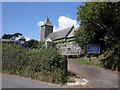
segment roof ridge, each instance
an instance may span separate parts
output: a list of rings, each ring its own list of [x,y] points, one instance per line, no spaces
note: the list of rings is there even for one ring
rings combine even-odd
[[[53,33],[50,33],[46,38],[46,39],[51,38],[51,40],[53,36],[54,38],[54,35],[61,33],[65,31],[67,32],[64,33],[64,37],[70,32],[71,32],[74,26],[67,28],[57,31]]]
[[[62,29],[58,31],[52,33],[54,33],[59,32],[66,29],[72,28],[74,26],[70,27],[67,27],[69,28]]]

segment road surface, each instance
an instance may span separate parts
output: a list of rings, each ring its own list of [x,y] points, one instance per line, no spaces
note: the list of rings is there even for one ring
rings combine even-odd
[[[118,88],[118,73],[117,73],[110,71],[106,70],[91,66],[84,65],[77,62],[73,59],[69,59],[68,62],[68,70],[78,75],[82,78],[83,78],[87,79],[89,83],[92,88]]]
[[[2,88],[64,88],[64,86],[51,85],[42,83],[35,81],[26,79],[22,78],[24,79],[17,77],[6,75],[2,75]]]

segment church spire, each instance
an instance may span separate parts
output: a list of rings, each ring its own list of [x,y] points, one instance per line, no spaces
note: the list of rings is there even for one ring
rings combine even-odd
[[[52,23],[51,23],[49,18],[47,17],[44,22],[43,25],[46,25],[53,26]]]

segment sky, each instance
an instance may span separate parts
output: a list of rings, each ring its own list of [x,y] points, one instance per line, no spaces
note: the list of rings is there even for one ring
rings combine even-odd
[[[41,31],[40,27],[46,18],[46,17],[50,17],[49,18],[51,22],[54,27],[54,32],[58,31],[65,28],[70,27],[73,25],[76,27],[79,26],[80,22],[76,20],[77,16],[76,11],[77,13],[77,8],[79,5],[83,5],[82,2],[3,2],[2,5],[2,34],[13,34],[18,32],[23,34],[26,39],[29,40],[31,39],[40,40],[40,31]]]

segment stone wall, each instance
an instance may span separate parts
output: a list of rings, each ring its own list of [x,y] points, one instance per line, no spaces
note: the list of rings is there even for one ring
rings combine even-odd
[[[61,55],[78,55],[82,54],[82,50],[81,47],[77,46],[79,45],[74,42],[66,42],[64,43],[56,44],[56,46],[59,50]]]
[[[43,26],[41,26],[41,33],[40,37],[41,35],[40,40],[43,42],[45,42],[45,38],[51,33],[53,33],[53,26],[45,25]]]

